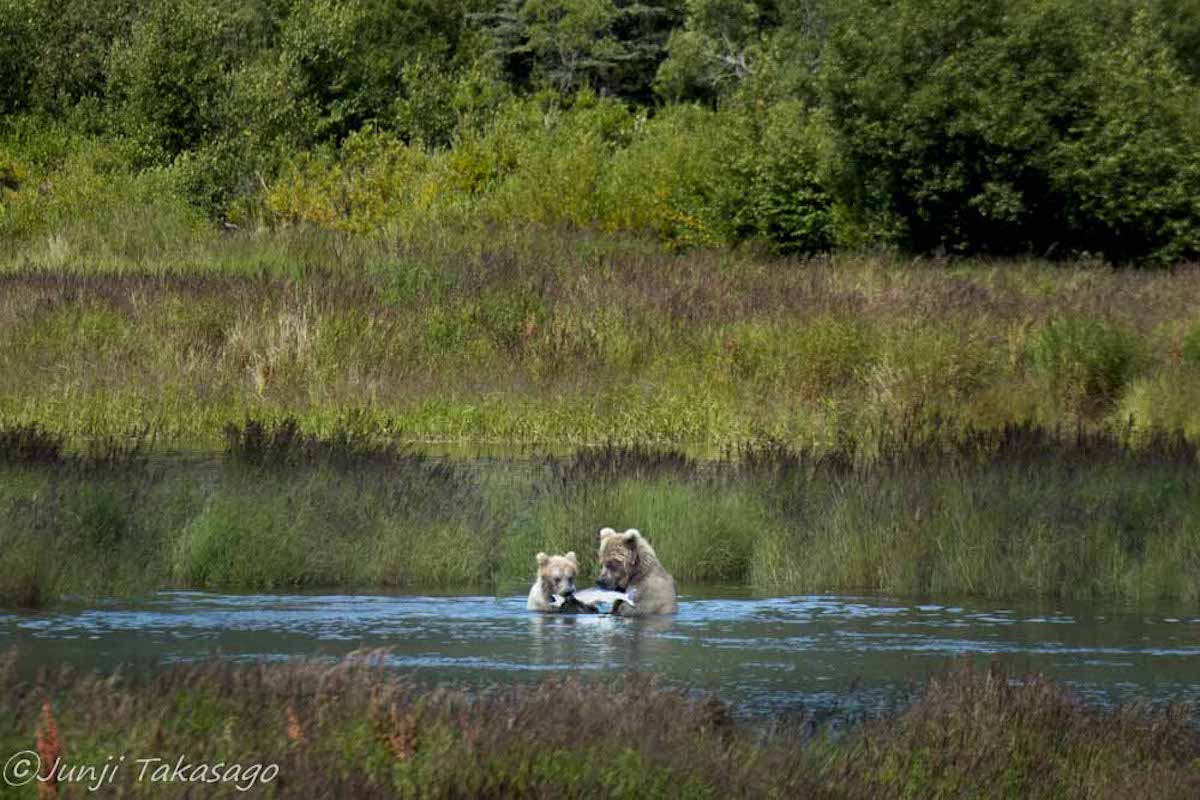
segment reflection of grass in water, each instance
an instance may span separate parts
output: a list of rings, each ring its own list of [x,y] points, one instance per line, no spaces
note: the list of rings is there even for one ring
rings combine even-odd
[[[812,451],[762,446],[710,463],[651,448],[598,447],[536,467],[502,461],[471,466],[425,458],[357,431],[316,438],[287,422],[231,429],[226,458],[209,462],[148,458],[126,443],[83,456],[63,455],[53,440],[10,431],[0,485],[0,547],[6,555],[0,590],[7,603],[35,604],[68,594],[122,594],[167,587],[254,590],[284,590],[333,586],[362,588],[513,587],[532,579],[536,551],[579,553],[584,585],[595,573],[596,530],[603,525],[640,528],[679,581],[745,583],[772,592],[875,590],[903,594],[1197,599],[1200,595],[1200,510],[1194,448],[1180,437],[1132,440],[1109,433],[1056,436],[1032,427],[950,438],[902,426],[879,436],[876,448]]]
[[[804,713],[743,720],[719,698],[660,687],[643,676],[626,675],[612,681],[560,678],[484,692],[442,687],[432,691],[382,668],[368,654],[332,665],[299,661],[251,666],[214,662],[172,668],[149,677],[129,670],[116,677],[51,670],[32,693],[11,668],[0,670],[0,748],[17,753],[52,723],[71,764],[102,763],[110,752],[138,753],[147,758],[186,752],[188,763],[278,764],[279,776],[270,786],[278,797],[613,797],[897,797],[1195,797],[1200,788],[1193,710],[1185,708],[1100,710],[1080,703],[1046,678],[959,667],[918,689],[911,705],[829,736]],[[195,794],[189,783],[136,784],[126,769],[113,785],[165,797]]]

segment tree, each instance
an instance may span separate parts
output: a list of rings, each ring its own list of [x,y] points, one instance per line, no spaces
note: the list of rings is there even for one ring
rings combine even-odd
[[[492,52],[516,85],[544,84],[566,95],[584,87],[634,100],[650,100],[650,80],[665,54],[668,34],[680,15],[674,0],[504,0],[495,12],[477,15],[473,19],[487,30],[492,42]]]
[[[1086,100],[1076,79],[1105,22],[1092,20],[1086,8],[1021,0],[901,0],[882,9],[874,0],[848,0],[833,22],[821,64],[822,105],[827,109],[841,157],[836,187],[842,206],[852,211],[859,229],[920,252],[1043,252],[1062,239],[1066,223],[1063,200],[1052,190],[1053,153],[1080,115]]]
[[[118,127],[140,147],[140,158],[147,162],[163,162],[207,139],[218,127],[220,102],[227,88],[226,77],[232,59],[224,44],[230,22],[214,4],[200,0],[163,0],[153,3],[133,27],[129,36],[113,46],[106,86],[120,113]]]
[[[1101,252],[1112,261],[1149,259],[1168,264],[1200,256],[1200,90],[1186,78],[1162,32],[1145,11],[1136,14],[1130,32],[1094,52],[1081,79],[1090,100],[1088,110],[1055,152],[1054,184],[1065,197],[1078,247]]]
[[[297,0],[281,30],[279,49],[282,61],[296,76],[303,100],[321,109],[315,136],[317,140],[339,139],[368,122],[387,121],[393,117],[393,103],[412,88],[406,84],[406,65],[421,64],[421,68],[408,67],[408,79],[418,79],[428,69],[451,70],[463,30],[467,10],[460,3],[450,0]]]
[[[659,68],[655,81],[656,92],[670,99],[712,99],[753,74],[762,51],[762,26],[767,18],[756,3],[745,0],[687,0],[684,26],[673,31],[667,44],[668,57]]]
[[[0,0],[0,117],[22,110],[28,105],[30,87],[34,77],[32,66],[37,50],[36,33],[39,21],[30,5],[19,0]]]
[[[564,93],[572,92],[583,83],[599,82],[615,67],[616,61],[623,56],[623,49],[611,32],[617,13],[611,0],[528,0],[523,10],[527,34],[527,46],[535,59],[543,79]]]

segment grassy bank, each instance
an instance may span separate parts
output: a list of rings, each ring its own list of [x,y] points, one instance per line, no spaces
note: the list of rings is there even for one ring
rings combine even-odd
[[[887,420],[920,416],[977,428],[1029,422],[1050,427],[1123,425],[1200,435],[1200,412],[1193,400],[1200,385],[1200,269],[1148,273],[1032,262],[909,262],[880,257],[801,262],[714,251],[671,256],[650,243],[552,231],[515,233],[498,230],[490,241],[485,233],[401,243],[315,232],[224,240],[189,251],[156,251],[149,263],[92,264],[90,246],[66,267],[17,266],[0,277],[0,424],[38,423],[82,446],[91,440],[145,433],[160,446],[216,448],[226,423],[296,416],[307,429],[326,433],[354,425],[408,441],[573,446],[611,441],[670,444],[709,450],[767,438],[802,447],[828,447],[848,437],[867,444]]]
[[[0,589],[5,603],[33,605],[67,595],[111,595],[169,587],[223,590],[282,590],[333,587],[369,589],[451,587],[520,591],[533,574],[532,553],[580,552],[584,575],[594,575],[595,530],[603,524],[642,529],[680,581],[741,583],[772,591],[876,590],[899,594],[1200,599],[1200,497],[1195,447],[1179,436],[1131,440],[1080,431],[1066,437],[1026,426],[969,435],[903,428],[885,435],[882,449],[797,450],[776,446],[732,452],[718,461],[696,461],[676,451],[612,446],[582,450],[568,458],[437,461],[352,433],[324,439],[289,426],[253,425],[230,429],[224,458],[165,458],[111,446],[84,456],[65,454],[59,441],[33,428],[8,431],[0,474],[0,546],[6,554]]]
[[[1200,749],[1190,709],[1097,709],[1084,705],[1038,675],[1015,680],[1001,671],[957,670],[924,686],[910,706],[833,738],[812,730],[801,713],[770,720],[740,721],[718,697],[696,698],[631,675],[614,682],[569,678],[476,693],[423,689],[358,657],[333,666],[299,663],[235,667],[218,662],[172,669],[154,677],[47,674],[34,687],[5,671],[0,709],[0,746],[8,753],[37,747],[46,763],[104,766],[109,756],[129,755],[110,785],[138,797],[189,796],[189,784],[137,781],[139,758],[186,759],[189,765],[276,764],[278,776],[264,784],[251,775],[205,788],[205,796],[239,796],[238,784],[275,797],[727,797],[732,796],[1117,798],[1194,796],[1200,789]],[[59,785],[64,796],[82,795],[82,786]],[[30,786],[12,797],[36,796]]]

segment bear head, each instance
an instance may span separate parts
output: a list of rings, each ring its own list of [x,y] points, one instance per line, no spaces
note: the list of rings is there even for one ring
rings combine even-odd
[[[567,598],[576,592],[575,579],[578,572],[577,556],[573,551],[561,556],[550,556],[543,552],[539,552],[536,556],[538,567],[538,574],[543,590],[547,596],[556,595]]]
[[[597,583],[602,589],[625,592],[629,586],[637,572],[641,551],[649,546],[638,530],[630,528],[621,534],[611,528],[602,528],[599,533],[599,556],[600,572]]]

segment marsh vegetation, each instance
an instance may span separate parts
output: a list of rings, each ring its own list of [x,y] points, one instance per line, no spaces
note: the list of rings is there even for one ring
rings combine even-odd
[[[1200,296],[1199,129],[1195,14],[1174,0],[1046,3],[1010,1],[927,3],[560,0],[374,2],[175,0],[127,2],[0,0],[0,409],[5,597],[23,601],[173,586],[245,588],[499,584],[525,573],[527,554],[557,547],[588,553],[587,533],[604,522],[646,529],[682,580],[746,582],[763,588],[1196,597],[1192,445],[1200,434]],[[430,443],[568,454],[581,447],[619,446],[527,469],[441,464],[412,455]],[[1010,439],[1041,443],[1006,456]],[[106,569],[78,567],[81,552]],[[993,442],[966,455],[961,442]],[[1098,460],[1076,469],[1077,451]]]
[[[714,252],[671,255],[637,243],[561,233],[520,236],[478,247],[467,241],[386,246],[350,238],[338,254],[336,238],[233,240],[192,262],[185,255],[165,257],[159,271],[96,275],[90,268],[0,275],[0,419],[8,426],[37,423],[78,449],[99,438],[137,437],[160,448],[218,449],[226,424],[295,417],[306,430],[324,435],[355,427],[410,442],[491,443],[562,448],[616,441],[709,450],[770,439],[795,447],[830,447],[851,438],[868,447],[875,432],[899,419],[937,417],[943,429],[1032,423],[1051,428],[1134,426],[1136,431],[1200,431],[1194,396],[1200,384],[1200,270],[1144,273],[1028,262],[915,263],[886,258],[841,258],[823,262],[793,262]]]
[[[934,678],[888,713],[835,729],[797,708],[770,718],[746,718],[715,696],[698,695],[630,674],[617,681],[563,678],[487,690],[430,689],[380,667],[368,653],[335,664],[304,662],[239,666],[220,661],[170,668],[151,675],[133,669],[96,677],[51,670],[32,683],[0,670],[0,747],[15,752],[37,744],[48,764],[57,753],[68,763],[103,765],[109,754],[187,753],[188,763],[278,764],[271,790],[279,797],[543,797],[565,793],[575,796],[704,797],[795,795],[819,797],[939,796],[1097,798],[1154,797],[1193,797],[1200,788],[1195,711],[1185,706],[1092,708],[1044,677],[958,667]],[[194,786],[134,781],[130,765],[112,783],[135,796],[189,796]],[[212,796],[241,796],[228,784],[211,788]]]
[[[468,460],[433,458],[350,431],[328,439],[307,434],[290,421],[273,426],[252,422],[229,429],[223,458],[149,456],[120,443],[82,456],[63,452],[60,440],[34,428],[9,429],[0,484],[0,544],[7,555],[2,590],[7,602],[34,604],[63,596],[126,594],[165,588],[276,591],[327,587],[508,589],[529,582],[534,552],[578,552],[583,575],[594,575],[596,522],[640,527],[681,582],[743,584],[781,593],[863,590],[904,594],[1195,599],[1200,596],[1196,448],[1182,435],[1140,439],[1078,429],[1067,436],[1028,426],[953,434],[936,429],[901,427],[882,433],[872,447],[812,451],[775,445],[733,450],[718,460],[697,459],[678,451],[612,445],[581,450],[570,456]]]

